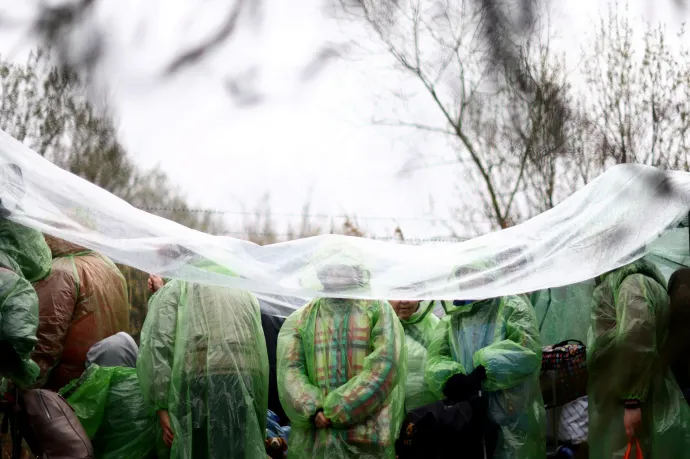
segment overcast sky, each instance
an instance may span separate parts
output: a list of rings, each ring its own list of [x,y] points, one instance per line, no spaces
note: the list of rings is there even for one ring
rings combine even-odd
[[[355,214],[366,227],[380,235],[390,234],[397,221],[408,237],[431,237],[444,233],[444,228],[433,228],[425,218],[448,218],[445,211],[461,199],[453,189],[459,173],[454,166],[436,166],[400,176],[401,167],[417,153],[443,153],[450,148],[445,138],[391,127],[372,126],[371,118],[394,112],[415,114],[416,118],[435,120],[438,115],[426,98],[412,98],[405,107],[391,94],[396,90],[415,91],[416,82],[390,70],[390,59],[376,44],[362,39],[361,31],[324,17],[321,0],[266,0],[260,33],[247,22],[231,42],[201,64],[161,84],[157,72],[180,47],[180,40],[191,44],[219,22],[231,2],[182,0],[121,0],[102,7],[99,13],[101,24],[108,24],[107,57],[98,71],[112,91],[124,145],[142,167],[161,167],[188,195],[195,206],[225,211],[232,224],[240,225],[242,211],[251,210],[266,191],[271,193],[273,212],[278,223],[294,222],[311,190],[312,212],[319,215]],[[581,48],[585,44],[604,2],[593,0],[579,0],[552,4],[552,27],[557,33],[555,48],[567,53],[569,66],[576,68]],[[224,86],[229,74],[239,76],[258,68],[260,89],[265,95],[263,103],[249,109],[235,103]],[[668,1],[630,0],[633,23],[642,27],[641,17],[650,22],[662,20],[675,31],[684,17]],[[361,46],[351,47],[339,61],[332,62],[313,79],[303,83],[298,76],[314,55],[328,43],[346,43],[354,37]],[[29,46],[15,31],[3,33],[1,53],[21,59]],[[1,9],[20,17],[15,0],[0,0]],[[328,220],[317,217],[314,222],[329,226]],[[143,23],[147,33],[140,34]],[[436,203],[431,211],[430,198]]]

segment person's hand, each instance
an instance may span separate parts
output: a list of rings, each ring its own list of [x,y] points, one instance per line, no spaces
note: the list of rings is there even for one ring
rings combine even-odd
[[[315,418],[315,423],[318,429],[323,429],[327,428],[331,426],[331,421],[326,418],[322,411],[318,412]]]
[[[163,434],[163,438],[165,445],[169,448],[171,448],[174,440],[174,435],[172,429],[168,412],[164,410],[159,410],[158,415],[160,424]]]
[[[635,438],[640,433],[642,424],[642,414],[640,408],[626,408],[624,414],[624,425],[626,432],[627,437],[631,439]]]
[[[149,276],[148,283],[148,288],[151,293],[156,293],[159,289],[163,287],[164,283],[162,278],[158,276],[152,274]]]

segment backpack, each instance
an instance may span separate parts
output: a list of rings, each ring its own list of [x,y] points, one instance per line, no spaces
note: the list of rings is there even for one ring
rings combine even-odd
[[[94,454],[92,444],[70,405],[57,393],[42,389],[24,391],[18,399],[19,410],[15,414],[16,426],[20,436],[25,439],[33,454],[42,459],[94,459]]]
[[[550,408],[564,405],[587,395],[587,388],[588,376],[586,362],[586,347],[582,342],[575,340],[567,340],[552,346],[544,347],[542,351],[542,362],[540,383],[545,406]]]
[[[493,457],[498,432],[496,427],[484,421],[486,409],[486,399],[479,397],[474,397],[466,402],[454,403],[448,400],[444,400],[425,405],[409,412],[404,421],[398,438],[395,443],[396,451],[396,457],[400,459],[417,459],[421,457],[429,459],[439,459],[460,456],[470,459],[483,459],[487,457]]]

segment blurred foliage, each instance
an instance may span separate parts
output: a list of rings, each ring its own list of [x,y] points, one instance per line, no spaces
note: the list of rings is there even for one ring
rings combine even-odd
[[[99,111],[87,101],[87,87],[75,75],[52,66],[47,52],[39,49],[31,53],[24,65],[17,65],[6,61],[0,62],[0,128],[59,166],[103,188],[139,208],[159,208],[154,213],[192,228],[214,233],[222,231],[220,221],[211,213],[190,212],[185,196],[171,182],[167,175],[158,169],[145,171],[138,167],[116,139],[116,127],[105,106]]]
[[[149,274],[145,272],[129,266],[117,264],[117,266],[121,271],[127,282],[130,310],[130,327],[129,334],[139,343],[140,334],[148,309],[148,301],[151,295],[148,289],[148,282]]]

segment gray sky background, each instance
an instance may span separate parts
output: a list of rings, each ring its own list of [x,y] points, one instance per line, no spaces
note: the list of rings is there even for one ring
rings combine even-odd
[[[261,33],[245,25],[233,40],[197,66],[161,84],[157,72],[184,43],[193,43],[221,20],[229,2],[220,0],[199,1],[189,0],[119,0],[101,8],[98,19],[108,26],[107,57],[99,70],[100,80],[113,92],[113,107],[119,117],[122,141],[136,161],[145,167],[161,167],[188,195],[194,206],[226,211],[230,227],[240,227],[244,210],[252,211],[262,194],[269,191],[275,220],[284,229],[288,222],[298,224],[302,206],[311,192],[313,222],[329,227],[330,222],[320,216],[356,215],[366,229],[380,236],[390,235],[398,223],[407,237],[424,238],[446,234],[445,228],[433,224],[431,220],[448,218],[447,210],[461,199],[453,187],[460,176],[456,166],[436,166],[400,176],[400,169],[416,155],[432,152],[439,157],[452,152],[445,138],[398,128],[372,125],[371,119],[413,113],[417,119],[437,120],[438,115],[422,93],[403,104],[391,94],[395,91],[415,92],[418,83],[391,70],[390,59],[376,42],[367,40],[359,28],[324,17],[321,0],[266,0]],[[552,28],[556,33],[555,49],[566,53],[568,66],[576,74],[581,50],[591,38],[594,24],[606,2],[595,0],[551,2]],[[642,29],[644,21],[663,21],[674,32],[685,18],[668,1],[630,0],[631,21]],[[236,105],[223,86],[229,76],[238,76],[258,70],[260,90],[266,95],[263,103],[251,108]],[[300,83],[300,71],[326,43],[346,43],[353,38],[359,42],[339,60],[331,63],[313,79]],[[31,45],[16,29],[0,33],[0,53],[21,61]],[[10,11],[14,18],[30,14],[17,7],[16,0],[0,0],[0,12]],[[145,36],[138,33],[145,24]]]

